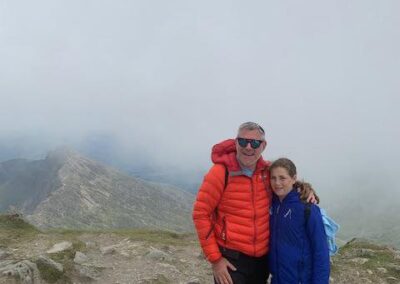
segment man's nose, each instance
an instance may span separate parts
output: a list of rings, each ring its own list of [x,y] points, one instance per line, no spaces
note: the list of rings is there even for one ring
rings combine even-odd
[[[246,149],[252,150],[250,149],[252,149],[251,144],[252,143],[247,143],[246,145]]]

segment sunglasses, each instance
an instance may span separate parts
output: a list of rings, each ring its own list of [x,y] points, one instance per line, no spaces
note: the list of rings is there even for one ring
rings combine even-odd
[[[247,147],[248,143],[250,143],[251,148],[256,149],[260,147],[263,142],[263,140],[249,139],[243,138],[239,138],[239,137],[235,139],[237,140],[239,145],[243,148]]]

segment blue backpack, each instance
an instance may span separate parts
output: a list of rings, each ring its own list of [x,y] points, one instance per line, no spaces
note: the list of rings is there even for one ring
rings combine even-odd
[[[320,210],[325,230],[325,232],[327,236],[327,240],[329,251],[330,256],[334,255],[337,253],[338,249],[335,238],[335,236],[340,227],[339,226],[333,219],[329,217],[324,209],[320,208]],[[311,209],[311,205],[310,203],[306,203],[305,210],[305,214],[306,224],[308,220],[310,215]]]

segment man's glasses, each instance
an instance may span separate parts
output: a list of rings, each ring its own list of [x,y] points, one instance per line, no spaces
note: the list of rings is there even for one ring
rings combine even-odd
[[[263,142],[263,140],[249,139],[243,138],[239,138],[239,137],[235,139],[237,140],[239,145],[244,148],[247,147],[248,143],[250,143],[251,148],[256,149],[260,147],[260,146]]]

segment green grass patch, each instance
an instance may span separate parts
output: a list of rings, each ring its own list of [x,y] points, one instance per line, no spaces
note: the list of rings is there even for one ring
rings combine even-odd
[[[341,268],[334,263],[332,264],[331,264],[330,268],[331,274],[335,274],[340,272],[341,270]]]
[[[95,230],[77,229],[70,229],[56,228],[52,228],[50,229],[46,229],[45,232],[51,234],[64,236],[68,238],[76,238],[76,237],[85,233],[92,233],[96,232]]]
[[[63,272],[58,271],[58,270],[45,265],[41,263],[37,263],[37,267],[39,271],[41,278],[48,282],[49,283],[68,283],[72,283],[69,278],[65,276]]]
[[[123,237],[128,238],[133,241],[142,241],[150,243],[155,243],[165,245],[173,245],[175,246],[186,245],[190,238],[191,234],[182,234],[173,232],[165,231],[154,230],[128,229],[123,229],[119,230],[115,230],[112,232]]]
[[[397,278],[400,278],[400,270],[391,267],[389,266],[395,264],[394,258],[392,254],[388,251],[384,250],[380,251],[377,251],[375,255],[369,258],[370,260],[363,265],[368,269],[376,270],[377,268],[382,267],[387,269],[388,270],[388,274]]]
[[[393,252],[392,252],[385,247],[370,242],[370,241],[357,240],[348,243],[344,246],[340,248],[340,254],[348,256],[344,257],[339,257],[336,261],[340,262],[342,260],[350,256],[365,258],[369,260],[360,266],[364,269],[368,269],[378,274],[378,268],[384,268],[388,271],[387,275],[397,277],[395,278],[400,278],[400,261],[395,261]],[[361,256],[358,256],[358,251],[363,249],[373,250],[371,252]],[[353,263],[348,263],[348,265],[355,267],[359,266],[359,264]],[[333,268],[336,266],[332,266]]]
[[[113,234],[124,238],[128,238],[133,241],[142,241],[150,243],[155,243],[163,245],[187,245],[188,242],[194,239],[194,234],[190,233],[180,233],[168,231],[145,229],[133,229],[130,228],[126,229],[102,229],[98,230],[94,229],[75,230],[65,229],[55,229],[47,230],[46,232],[54,234],[58,234],[63,236],[64,238],[73,239],[83,234]]]
[[[8,215],[10,214],[3,214],[1,215],[0,216],[0,229],[5,230],[15,230],[34,231],[39,232],[39,230],[37,229],[32,225],[26,222],[20,215],[16,214]]]
[[[355,248],[368,249],[377,250],[381,250],[382,248],[383,247],[377,244],[376,244],[369,240],[355,239],[352,240],[342,247],[341,246],[341,250],[345,250],[349,248],[353,249]]]
[[[42,233],[32,225],[26,222],[20,215],[14,214],[10,215],[4,214],[0,216],[0,245],[8,245],[13,242],[18,242],[22,240],[20,239],[26,240],[33,239],[37,234]]]

